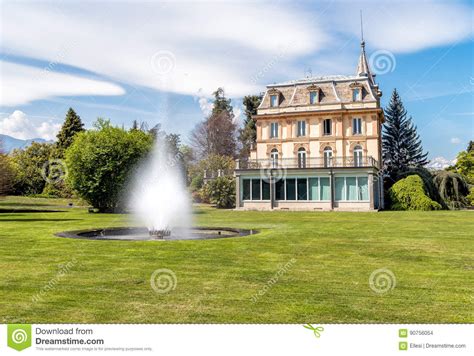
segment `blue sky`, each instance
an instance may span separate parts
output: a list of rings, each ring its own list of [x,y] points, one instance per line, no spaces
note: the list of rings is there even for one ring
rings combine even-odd
[[[209,112],[211,92],[221,85],[232,99],[236,114],[241,120],[242,96],[263,91],[266,84],[305,77],[310,72],[315,75],[354,74],[360,48],[359,9],[364,13],[364,34],[369,59],[383,93],[383,105],[387,103],[394,87],[398,89],[419,130],[425,148],[436,161],[452,160],[474,135],[473,7],[470,1],[329,1],[309,2],[271,1],[158,2],[104,1],[100,2],[63,0],[56,2],[1,2],[0,97],[0,132],[19,138],[53,138],[70,106],[76,110],[89,128],[97,117],[109,117],[113,123],[127,127],[135,120],[162,124],[165,130],[182,134],[185,142],[190,130]]]

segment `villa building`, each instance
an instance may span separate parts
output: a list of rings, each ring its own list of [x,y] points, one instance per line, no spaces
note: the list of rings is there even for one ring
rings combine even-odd
[[[257,141],[248,159],[237,161],[235,173],[236,179],[236,208],[266,210],[276,209],[305,210],[376,210],[383,207],[382,181],[380,173],[381,161],[381,127],[385,118],[380,103],[381,93],[367,62],[364,42],[361,41],[361,52],[355,76],[331,76],[306,79],[268,85],[256,115]]]

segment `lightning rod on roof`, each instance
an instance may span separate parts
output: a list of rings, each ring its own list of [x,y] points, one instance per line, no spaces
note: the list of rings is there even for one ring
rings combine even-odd
[[[363,21],[362,10],[360,10],[360,24],[361,38],[361,42],[364,42],[363,29]]]

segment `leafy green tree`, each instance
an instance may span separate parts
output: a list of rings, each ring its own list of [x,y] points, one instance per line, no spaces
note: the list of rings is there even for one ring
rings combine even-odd
[[[457,155],[456,163],[452,166],[447,168],[447,170],[457,173],[461,175],[466,179],[469,184],[474,185],[474,152],[473,141],[470,141],[466,151],[462,151]]]
[[[421,140],[413,123],[411,117],[407,118],[407,112],[396,89],[393,92],[389,105],[385,110],[385,122],[383,126],[382,143],[382,149],[385,174],[388,179],[386,180],[388,187],[394,182],[397,175],[412,168],[422,167],[429,162],[427,159],[428,153],[423,153]]]
[[[231,100],[226,98],[223,88],[218,88],[214,95],[214,99],[212,112],[208,118],[196,125],[191,134],[191,141],[196,154],[202,159],[212,154],[223,155],[234,157],[237,145],[236,138],[236,125],[234,121],[233,109],[231,105]]]
[[[261,95],[248,95],[243,98],[243,104],[245,107],[245,119],[242,127],[239,131],[239,140],[241,144],[241,149],[239,155],[241,159],[249,158],[251,147],[256,141],[256,124],[252,116],[257,114],[257,109],[261,102],[263,96]]]
[[[4,154],[2,148],[2,143],[0,139],[0,196],[10,193],[12,188],[13,179],[14,173],[8,155]]]
[[[424,187],[423,180],[417,175],[411,175],[398,181],[390,188],[389,192],[392,203],[392,209],[397,210],[438,210],[442,208],[441,205],[427,196]]]
[[[78,134],[73,143],[66,151],[66,161],[69,169],[68,182],[78,195],[89,203],[100,212],[111,212],[123,209],[122,192],[129,176],[135,166],[151,149],[153,141],[152,135],[139,130],[125,130],[111,125],[110,121],[99,118],[94,125],[94,130],[85,131]]]
[[[446,205],[451,209],[458,209],[466,207],[469,204],[466,197],[469,193],[469,186],[465,179],[464,179],[462,175],[452,172],[442,170],[434,173],[434,177],[433,180],[438,189],[440,196],[443,200]]]
[[[84,131],[83,124],[80,117],[76,113],[72,108],[69,108],[64,122],[61,129],[57,135],[57,141],[56,145],[58,149],[59,153],[59,158],[63,156],[65,150],[71,145],[76,134],[80,132]]]
[[[211,203],[216,205],[217,208],[231,208],[235,207],[235,179],[231,177],[219,177],[212,180],[204,186],[206,194],[209,198]]]
[[[46,184],[46,180],[49,175],[49,163],[54,148],[54,144],[33,142],[32,144],[25,149],[15,149],[11,154],[11,163],[15,174],[13,180],[13,192],[18,195],[22,195],[41,194]]]

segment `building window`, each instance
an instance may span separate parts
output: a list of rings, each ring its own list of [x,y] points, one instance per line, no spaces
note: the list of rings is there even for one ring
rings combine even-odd
[[[331,147],[325,147],[324,150],[323,154],[324,156],[324,167],[329,167],[331,166],[332,154],[333,152]]]
[[[307,200],[308,198],[308,185],[307,178],[298,178],[297,181],[297,200]]]
[[[335,177],[335,201],[369,201],[368,190],[368,177]]]
[[[306,152],[304,148],[302,147],[300,148],[299,148],[297,153],[298,163],[298,168],[305,168],[306,166]]]
[[[285,200],[289,201],[293,200],[302,201],[306,201],[310,200],[317,201],[329,201],[331,196],[329,177],[307,177],[302,178],[290,178],[278,180],[275,184],[275,200]]]
[[[306,136],[306,121],[298,121],[297,124],[297,136]]]
[[[269,182],[264,179],[243,179],[242,185],[242,200],[270,200],[270,186]]]
[[[275,122],[273,122],[272,124],[271,122],[271,127],[270,138],[278,138],[279,124]]]
[[[332,121],[331,119],[325,119],[323,123],[323,134],[326,135],[331,135],[331,131]]]
[[[283,179],[279,179],[275,184],[275,199],[278,200],[285,200],[285,180]]]
[[[354,103],[356,101],[360,101],[362,100],[361,93],[362,92],[361,88],[355,88],[352,93],[353,95],[353,99]]]
[[[317,91],[311,91],[310,94],[310,104],[317,104],[319,101],[319,96]]]
[[[293,179],[286,179],[286,200],[296,200],[296,179],[292,178]]]
[[[278,167],[278,161],[279,157],[278,150],[274,148],[271,152],[270,155],[272,168],[274,168]]]
[[[353,151],[354,159],[354,166],[359,167],[363,165],[363,151],[362,147],[358,145],[354,147],[354,153]]]
[[[249,200],[251,199],[251,195],[250,188],[251,180],[249,179],[243,179],[243,192],[242,199],[245,200]]]
[[[278,105],[278,95],[276,94],[274,94],[270,96],[270,103],[271,107],[277,107]]]
[[[268,180],[263,179],[262,182],[262,200],[270,200],[270,184]]]
[[[362,122],[361,118],[353,118],[352,123],[352,131],[353,135],[363,134],[362,133]]]

